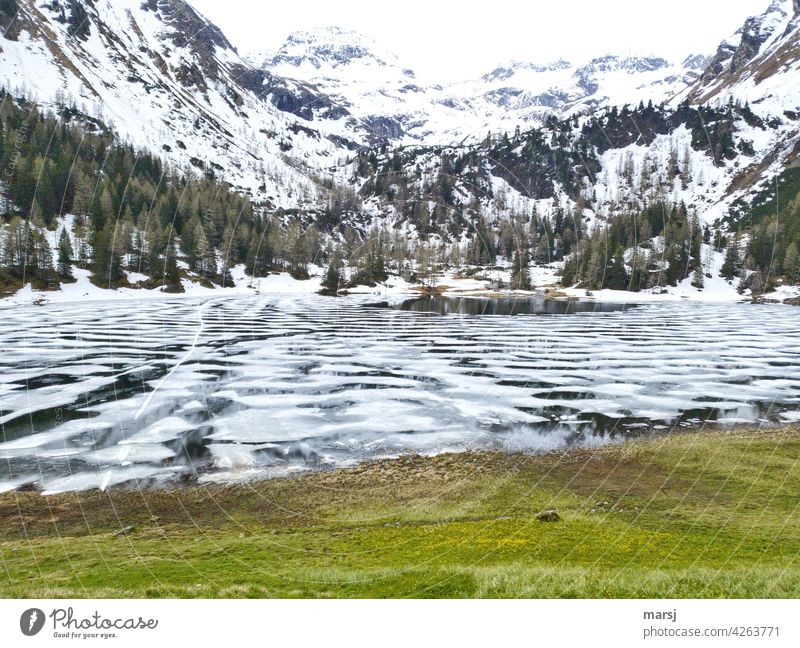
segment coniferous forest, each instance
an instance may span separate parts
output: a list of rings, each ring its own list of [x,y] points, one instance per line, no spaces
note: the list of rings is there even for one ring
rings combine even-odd
[[[121,143],[98,121],[65,106],[58,115],[40,113],[32,104],[7,100],[0,94],[0,162],[5,172],[1,180],[0,213],[5,225],[0,232],[2,284],[11,289],[29,281],[41,289],[72,280],[71,265],[91,271],[93,282],[102,287],[114,287],[127,284],[126,271],[148,276],[145,285],[163,285],[172,290],[180,290],[181,275],[187,270],[220,286],[229,282],[228,268],[243,262],[252,276],[263,276],[273,270],[286,270],[301,276],[319,245],[316,229],[280,225],[276,214],[266,214],[209,173],[203,175],[169,168],[156,156]],[[58,225],[66,215],[73,215],[70,231]]]
[[[773,215],[768,193],[763,197],[764,207],[749,220],[741,218],[727,228],[703,226],[687,206],[659,200],[643,208],[623,207],[589,232],[578,206],[573,213],[558,208],[550,217],[508,209],[493,218],[476,203],[463,208],[454,197],[454,178],[467,176],[481,148],[513,150],[510,139],[483,143],[476,151],[451,160],[444,154],[442,167],[423,195],[392,195],[389,202],[416,224],[416,241],[389,227],[361,230],[342,224],[342,216],[362,210],[362,201],[375,193],[410,186],[406,162],[396,153],[382,159],[374,153],[359,153],[355,173],[374,176],[358,194],[331,188],[328,208],[300,219],[252,202],[215,177],[214,170],[172,169],[156,156],[119,141],[101,120],[84,115],[72,106],[63,105],[57,114],[43,114],[24,100],[12,100],[4,94],[0,114],[0,211],[4,226],[0,232],[0,281],[7,292],[30,282],[37,288],[53,288],[73,280],[73,266],[90,271],[93,283],[104,288],[129,285],[129,273],[135,273],[137,285],[180,291],[183,276],[221,286],[231,285],[230,268],[243,263],[249,276],[258,277],[283,270],[304,279],[311,263],[322,268],[323,287],[329,294],[349,285],[381,283],[392,273],[422,284],[446,269],[493,267],[499,262],[511,268],[510,289],[531,289],[530,266],[564,262],[562,285],[637,291],[673,285],[690,277],[694,286],[701,289],[710,271],[701,251],[703,242],[726,256],[722,276],[758,293],[765,291],[778,276],[794,282],[800,277],[800,206],[796,192]],[[542,133],[515,134],[517,142],[544,142]],[[447,230],[463,226],[466,238]],[[480,176],[470,181],[480,187]]]

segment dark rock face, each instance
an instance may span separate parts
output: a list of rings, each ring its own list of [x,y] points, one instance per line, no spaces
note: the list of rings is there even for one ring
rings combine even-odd
[[[702,54],[688,56],[682,63],[683,67],[694,70],[704,70],[710,62],[710,58]]]
[[[701,83],[706,84],[712,82],[724,74],[734,74],[745,66],[756,57],[764,43],[769,39],[773,32],[774,28],[765,25],[768,14],[778,11],[784,13],[779,3],[773,3],[765,13],[759,16],[748,18],[742,27],[737,33],[741,36],[740,43],[735,46],[727,42],[723,42],[701,76]],[[793,0],[793,7],[796,13],[800,8],[800,0]]]
[[[488,92],[483,95],[485,99],[501,107],[507,107],[511,104],[512,100],[520,96],[524,92],[518,88],[508,87],[504,87]]]
[[[263,70],[243,65],[235,65],[231,70],[240,86],[252,92],[259,98],[270,101],[275,107],[284,112],[290,113],[308,121],[312,120],[316,110],[323,118],[336,119],[349,115],[348,111],[344,108],[335,104],[328,96],[316,91],[313,86],[296,82],[290,83]]]
[[[195,51],[201,51],[205,53],[213,53],[213,48],[218,47],[222,49],[235,50],[231,44],[218,27],[206,20],[187,3],[183,0],[148,0],[142,6],[157,13],[162,21],[168,24],[174,29],[171,38],[177,47],[189,46]]]
[[[68,11],[67,21],[69,34],[81,40],[87,40],[91,32],[91,23],[88,15],[83,3],[73,0],[67,1]]]
[[[41,8],[51,12],[54,20],[62,24],[66,25],[68,34],[72,37],[85,42],[92,33],[92,21],[91,16],[87,9],[94,9],[94,0],[51,0],[51,2]],[[10,18],[14,18],[18,11],[18,4],[16,0],[1,0],[0,5],[0,26],[3,26],[3,14],[6,13]],[[17,19],[23,16],[18,14]],[[17,25],[22,21],[17,20]],[[3,35],[8,38],[8,34]]]
[[[763,43],[767,40],[772,32],[761,29],[761,23],[759,19],[752,18],[747,20],[743,29],[741,42],[739,46],[732,56],[730,64],[730,72],[734,73],[745,65],[757,55]]]
[[[399,120],[391,117],[380,116],[376,116],[365,117],[364,122],[371,133],[380,138],[389,140],[402,138],[405,133],[402,125]]]
[[[585,91],[586,95],[594,95],[599,89],[599,85],[591,71],[581,68],[574,74],[578,86]]]
[[[6,39],[15,40],[18,35],[18,28],[15,28],[15,23],[17,23],[17,16],[18,8],[16,0],[0,0],[0,29]]]
[[[609,55],[593,59],[587,64],[579,68],[579,72],[586,74],[609,71],[622,70],[631,73],[639,73],[659,70],[669,66],[669,64],[665,59],[656,57],[620,57],[612,55]]]
[[[528,69],[537,72],[545,72],[568,68],[571,64],[567,61],[562,59],[546,65],[539,65],[527,63],[515,63],[505,66],[499,66],[490,72],[480,78],[485,82],[501,81],[506,80],[514,76],[516,72],[522,69]]]
[[[169,28],[165,36],[177,47],[188,47],[197,58],[199,65],[192,69],[178,70],[178,78],[187,88],[193,86],[205,92],[207,80],[218,80],[220,76],[219,66],[215,54],[217,48],[234,51],[233,47],[218,27],[207,21],[183,0],[147,0],[141,7],[157,14],[159,18]]]
[[[488,82],[498,80],[506,80],[514,75],[515,71],[513,68],[503,67],[499,67],[491,72],[482,76],[482,80]]]
[[[727,43],[722,43],[714,56],[701,76],[701,83],[709,83],[722,74],[725,69],[726,64],[732,57],[737,49]]]
[[[579,87],[585,91],[587,95],[593,95],[600,89],[597,80],[598,73],[614,71],[621,71],[631,74],[655,71],[670,66],[665,59],[654,57],[621,57],[609,55],[596,58],[576,70],[574,76]]]
[[[556,109],[568,103],[571,98],[567,92],[554,89],[552,89],[535,97],[531,101],[532,105],[537,105],[553,109]]]

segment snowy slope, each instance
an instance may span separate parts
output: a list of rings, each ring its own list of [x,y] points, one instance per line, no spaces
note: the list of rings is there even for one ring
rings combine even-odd
[[[707,223],[724,218],[735,201],[745,199],[800,156],[800,76],[798,0],[774,0],[764,13],[749,20],[708,59],[698,55],[676,65],[656,56],[606,56],[578,65],[561,60],[542,65],[519,61],[497,67],[477,80],[444,86],[425,84],[394,55],[367,37],[337,27],[295,33],[276,51],[244,60],[221,32],[182,0],[16,0],[20,9],[0,41],[0,83],[16,94],[25,94],[47,107],[73,103],[85,113],[97,115],[133,144],[161,155],[177,167],[220,175],[239,190],[276,207],[307,209],[329,205],[331,191],[346,184],[351,191],[361,188],[349,163],[358,149],[392,144],[429,148],[409,158],[419,176],[416,189],[424,190],[427,181],[441,175],[443,154],[455,157],[476,149],[484,167],[470,166],[482,186],[462,177],[454,179],[458,206],[476,204],[487,219],[536,211],[543,216],[580,207],[588,220],[601,219],[620,207],[654,200],[683,201]],[[736,152],[724,159],[706,150],[694,131],[680,123],[657,128],[648,137],[607,137],[610,146],[583,138],[581,132],[604,118],[614,106],[665,102],[669,110],[706,103],[724,110],[730,101],[749,103],[755,118],[735,117],[731,132]],[[552,170],[521,160],[521,151],[501,151],[506,170],[496,163],[499,134],[547,126],[546,116],[575,118],[545,132],[548,146],[571,166],[567,175],[591,167],[578,190],[564,186]],[[379,194],[366,196],[366,210],[347,216],[365,230],[375,218],[390,226],[399,223],[397,204]],[[710,133],[721,125],[718,120],[704,125]],[[626,128],[641,128],[626,117]]]
[[[783,170],[797,163],[800,158],[800,54],[800,0],[773,0],[763,14],[749,18],[739,30],[720,45],[716,54],[700,79],[673,98],[673,105],[683,102],[723,106],[732,102],[746,103],[768,128],[758,124],[743,125],[742,136],[752,140],[755,154],[751,159],[743,159],[734,173],[728,175],[725,195],[717,210],[722,213],[737,199],[747,199]]]
[[[46,106],[75,105],[88,114],[97,115],[135,145],[160,154],[179,167],[213,171],[255,198],[286,206],[317,202],[317,184],[312,178],[347,152],[343,144],[350,139],[346,111],[336,110],[328,98],[313,94],[304,86],[260,74],[241,59],[223,34],[181,0],[101,0],[91,3],[32,0],[18,0],[18,14],[0,42],[0,83],[17,95],[24,94]],[[311,129],[302,117],[302,104],[314,103],[324,115]]]
[[[255,54],[249,57],[253,63],[274,74],[311,83],[359,118],[373,135],[397,142],[413,144],[422,141],[439,141],[442,137],[459,139],[483,130],[484,121],[467,99],[456,101],[446,89],[419,81],[414,71],[402,65],[396,56],[365,35],[337,27],[330,27],[292,33],[278,51]]]
[[[579,65],[560,60],[544,66],[525,62],[513,62],[498,67],[478,80],[455,85],[447,89],[457,97],[484,103],[490,130],[513,131],[516,126],[535,125],[551,114],[561,118],[599,107],[664,101],[699,77],[706,59],[701,56],[688,57],[682,64],[671,63],[657,56],[621,56],[607,55]]]
[[[292,33],[278,51],[258,53],[248,57],[253,63],[274,74],[311,83],[356,115],[378,135],[405,144],[452,144],[477,140],[489,132],[509,131],[539,125],[547,115],[564,116],[598,106],[666,100],[698,78],[706,61],[702,56],[689,57],[681,64],[672,64],[656,56],[603,56],[577,66],[562,60],[543,65],[526,62],[513,62],[497,67],[477,80],[445,85],[424,83],[393,54],[368,37],[339,26]]]
[[[800,103],[800,86],[797,82],[797,76],[800,71],[800,53],[797,48],[800,4],[797,0],[773,0],[764,13],[749,18],[739,30],[721,43],[715,55],[698,81],[679,95],[679,99],[688,99],[694,103],[707,103],[713,101],[727,101],[731,96],[776,113],[797,108]]]
[[[691,57],[681,66],[672,66],[655,57],[627,58],[606,57],[577,68],[564,61],[542,66],[522,62],[499,67],[462,92],[462,98],[473,96],[483,87],[494,84],[489,98],[501,108],[499,116],[486,109],[486,121],[490,126],[475,133],[484,137],[487,130],[512,132],[510,126],[539,111],[539,118],[556,110],[575,117],[571,127],[544,128],[543,135],[553,151],[569,159],[571,151],[582,151],[576,168],[586,167],[579,191],[552,183],[551,197],[531,192],[529,178],[543,168],[526,166],[520,158],[524,139],[512,138],[510,152],[488,142],[469,149],[480,159],[501,161],[489,171],[496,176],[504,166],[514,172],[505,176],[520,180],[504,191],[504,203],[523,215],[534,199],[539,215],[551,215],[558,210],[573,210],[582,202],[584,215],[592,224],[621,209],[659,201],[682,202],[705,223],[724,222],[734,207],[745,205],[779,173],[800,160],[800,0],[774,0],[763,13],[747,20],[738,32],[721,44],[714,58]],[[415,173],[422,173],[415,189],[423,192],[445,157],[458,158],[465,150],[431,148],[415,158]],[[665,118],[626,115],[611,126],[609,106],[652,101],[656,106],[667,98]],[[468,205],[487,190],[457,181],[467,193],[459,204]],[[497,205],[480,199],[486,218],[504,214]],[[720,155],[721,132],[730,132],[730,148]],[[588,127],[600,135],[589,140],[582,134]],[[516,85],[530,88],[527,94],[517,93]],[[537,120],[530,116],[529,126]]]

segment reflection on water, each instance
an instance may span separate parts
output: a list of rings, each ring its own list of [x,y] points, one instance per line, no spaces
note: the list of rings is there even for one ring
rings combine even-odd
[[[453,314],[476,316],[483,315],[512,316],[517,315],[540,315],[549,314],[566,315],[578,313],[605,313],[622,311],[634,307],[630,305],[544,299],[543,295],[535,296],[491,298],[444,296],[425,296],[405,301],[394,307],[402,310],[438,314],[442,315]],[[379,306],[389,306],[389,304],[382,304]]]
[[[0,309],[0,489],[29,486],[49,492],[131,483],[146,484],[192,478],[221,480],[260,477],[311,468],[348,465],[367,458],[410,452],[431,453],[469,448],[493,448],[538,451],[604,443],[677,426],[795,421],[800,400],[800,335],[795,308],[776,305],[671,303],[628,308],[528,299],[507,300],[420,298],[395,306],[371,304],[372,298],[333,299],[316,296],[257,296],[223,298]],[[431,313],[462,313],[470,317],[434,317]],[[558,314],[554,317],[506,316]]]

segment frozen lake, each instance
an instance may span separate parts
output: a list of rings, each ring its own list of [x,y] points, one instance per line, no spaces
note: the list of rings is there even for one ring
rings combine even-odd
[[[379,304],[367,297],[259,296],[31,306],[0,308],[0,490],[31,486],[49,493],[134,482],[145,484],[198,478],[203,481],[260,477],[313,468],[351,464],[362,459],[408,452],[428,453],[481,447],[536,451],[613,441],[675,426],[797,421],[800,402],[800,310],[778,305],[672,303],[615,309],[522,306],[418,300],[400,305]]]

